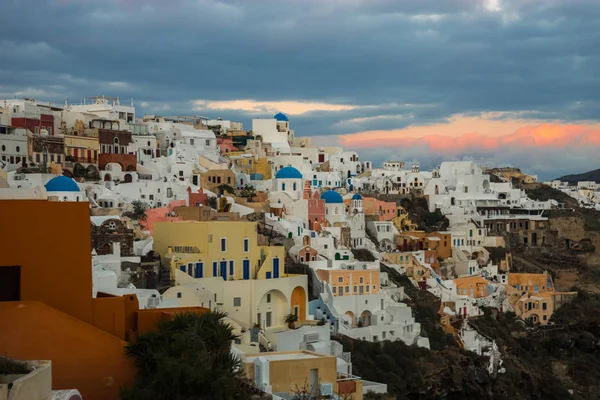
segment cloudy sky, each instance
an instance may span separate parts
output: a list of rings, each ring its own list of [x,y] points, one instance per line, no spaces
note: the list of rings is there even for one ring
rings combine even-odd
[[[389,158],[420,162],[425,169],[449,159],[473,159],[485,165],[515,165],[544,179],[600,167],[600,0],[2,0],[0,44],[0,98],[33,97],[41,100],[78,101],[83,96],[101,95],[134,98],[140,113],[199,115],[242,121],[249,130],[252,118],[269,116],[278,111],[286,112],[298,136],[313,136],[318,144],[337,144],[359,151],[360,157],[379,163]]]

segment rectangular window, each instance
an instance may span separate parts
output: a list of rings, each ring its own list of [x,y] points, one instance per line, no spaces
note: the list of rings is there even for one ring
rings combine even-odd
[[[226,252],[227,250],[227,239],[225,238],[221,238],[220,240],[220,244],[221,252]]]
[[[233,300],[233,307],[241,307],[241,298],[239,297],[234,297]]]
[[[343,281],[343,277],[339,277],[338,279],[338,283],[342,283]]]
[[[229,274],[230,276],[234,276],[235,272],[235,262],[234,260],[230,260],[229,263]]]
[[[360,277],[359,282],[361,284],[365,283],[364,282],[364,278],[362,277]]]
[[[356,293],[357,293],[357,286],[353,286],[353,292]]]
[[[542,303],[542,310],[547,310],[547,303]]]
[[[345,288],[345,292],[348,293],[349,293],[349,286],[346,286]]]
[[[271,294],[267,294],[266,301],[268,303],[272,302],[271,301]]]
[[[177,298],[182,298],[182,293],[180,292],[177,293]]]
[[[249,251],[249,239],[244,239],[243,244],[243,251],[246,253],[250,252]]]
[[[218,275],[218,264],[215,260],[215,262],[213,262],[213,277],[217,277]]]
[[[271,327],[271,318],[272,314],[269,310],[266,314],[266,328]]]
[[[194,265],[193,263],[189,263],[188,265],[188,269],[187,271],[188,275],[193,276]]]

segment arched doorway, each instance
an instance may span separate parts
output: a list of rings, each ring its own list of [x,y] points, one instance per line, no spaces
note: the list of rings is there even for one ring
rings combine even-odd
[[[346,313],[345,311],[345,315],[349,317],[351,321],[351,327],[356,327],[356,321],[354,313],[350,311],[347,311]]]
[[[111,175],[107,173],[106,175],[105,173],[104,180],[106,182],[108,182],[112,180]]]
[[[285,326],[284,318],[289,313],[290,307],[289,303],[285,295],[279,290],[274,289],[265,293],[258,304],[256,311],[256,315],[255,322],[265,329]]]
[[[367,327],[371,325],[371,321],[372,315],[371,311],[367,310],[366,310],[362,312],[360,318],[360,322],[361,322],[363,327]]]
[[[298,317],[298,321],[302,321],[306,320],[306,292],[304,288],[298,285],[293,291],[291,296],[290,313],[294,314]]]
[[[124,182],[127,183],[131,183],[132,181],[132,175],[130,174],[126,174],[124,177]]]

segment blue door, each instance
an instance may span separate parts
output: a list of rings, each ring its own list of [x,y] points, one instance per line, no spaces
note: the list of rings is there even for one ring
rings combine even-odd
[[[186,272],[186,265],[182,265],[181,264],[180,269],[182,272]]]
[[[243,279],[246,280],[250,279],[250,260],[243,260]]]
[[[266,279],[271,279],[271,272],[266,272]]]
[[[234,261],[232,260],[230,261],[229,262],[229,275],[233,277],[235,274],[235,270]]]
[[[203,278],[203,263],[196,263],[195,266],[195,278]]]
[[[187,271],[190,276],[194,276],[193,275],[194,264],[193,263],[189,263],[188,266],[188,271]]]
[[[225,281],[227,278],[227,261],[221,261],[220,264],[220,275]]]
[[[279,279],[279,263],[280,259],[278,258],[274,258],[273,261],[273,278],[277,279],[278,277]]]
[[[213,262],[213,277],[217,277],[218,275],[217,266],[217,262],[215,262],[217,261]]]

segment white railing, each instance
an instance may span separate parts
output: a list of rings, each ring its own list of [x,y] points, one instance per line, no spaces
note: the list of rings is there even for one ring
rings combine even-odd
[[[271,351],[272,349],[272,344],[271,342],[262,331],[259,331],[258,335],[259,343],[267,349],[267,351]]]

